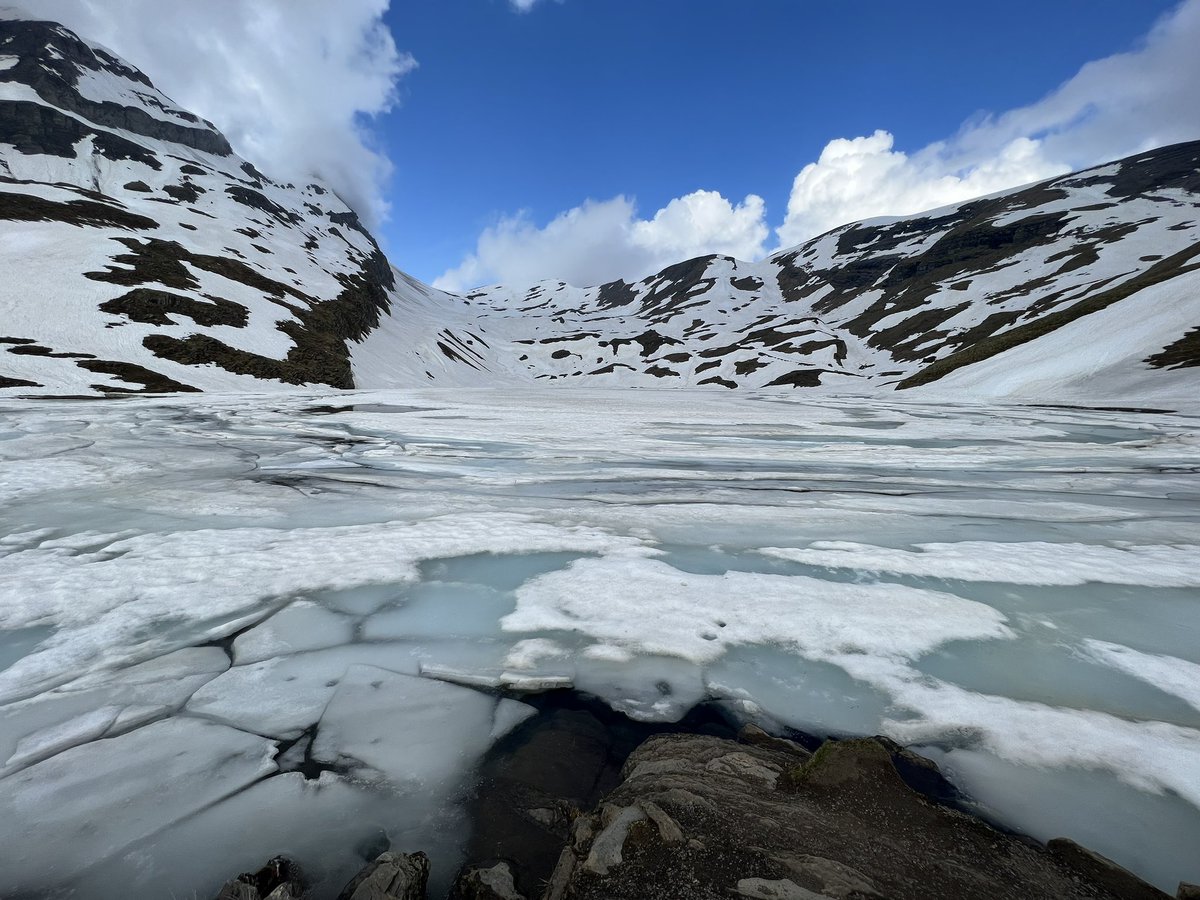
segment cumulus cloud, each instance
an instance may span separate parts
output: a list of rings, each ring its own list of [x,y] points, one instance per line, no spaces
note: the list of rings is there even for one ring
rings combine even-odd
[[[148,74],[158,87],[180,105],[216,123],[237,151],[273,177],[299,181],[315,176],[324,180],[367,221],[376,224],[385,216],[384,186],[392,165],[372,140],[366,121],[395,105],[397,80],[417,65],[410,55],[400,52],[382,19],[390,0],[202,0],[38,0],[25,6],[33,15],[62,22],[84,38],[104,45]]]
[[[889,132],[830,140],[816,161],[803,167],[793,180],[785,217],[776,229],[779,247],[787,247],[845,223],[869,217],[907,215],[958,202],[1173,143],[1200,136],[1200,0],[1186,0],[1158,23],[1134,49],[1086,64],[1075,76],[1034,104],[1002,113],[975,117],[949,138],[908,153],[897,149]],[[519,284],[553,276],[577,284],[592,284],[618,277],[637,277],[687,257],[716,252],[755,260],[765,254],[766,220],[762,199],[752,195],[736,207],[716,193],[701,191],[672,201],[649,220],[638,220],[632,202],[622,197],[602,203],[590,202],[560,215],[540,229],[525,215],[505,218],[482,234],[474,252],[437,282],[446,289],[461,289],[495,281]],[[538,0],[510,0],[516,6],[531,8]]]
[[[878,130],[871,136],[829,141],[817,162],[806,165],[794,180],[784,222],[777,231],[782,246],[789,246],[850,221],[885,215],[904,215],[938,207],[1068,171],[1069,167],[1046,157],[1038,141],[1019,136],[976,165],[948,171],[946,162],[937,149],[926,149],[912,156],[893,150],[894,135]]]
[[[1129,155],[1159,146],[1200,137],[1200,0],[1188,0],[1162,19],[1134,49],[1089,63],[1063,85],[1032,105],[967,122],[955,136],[909,155],[893,149],[893,136],[880,130],[868,137],[830,141],[817,162],[805,166],[794,180],[785,220],[778,230],[781,245],[788,246],[847,222],[874,216],[910,214]]]
[[[483,232],[474,251],[459,266],[444,273],[434,284],[444,290],[459,291],[489,283],[526,284],[551,276],[582,287],[621,278],[632,280],[654,273],[665,266],[702,253],[720,253],[742,258],[761,257],[769,234],[762,197],[751,195],[736,205],[713,191],[698,191],[673,200],[648,219],[639,219],[634,202],[623,195],[604,202],[589,201],[560,215],[539,229],[525,213],[504,218]]]

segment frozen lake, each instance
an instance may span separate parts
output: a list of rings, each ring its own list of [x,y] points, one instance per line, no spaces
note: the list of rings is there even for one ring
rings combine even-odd
[[[209,896],[224,878],[286,852],[339,888],[382,832],[401,850],[426,849],[444,878],[452,870],[467,827],[457,802],[484,751],[531,712],[520,694],[571,685],[640,720],[674,721],[701,700],[718,699],[744,719],[821,734],[886,734],[927,754],[993,818],[1042,839],[1065,834],[1169,889],[1200,874],[1200,417],[1157,412],[925,404],[861,399],[571,390],[537,392],[429,391],[119,399],[104,401],[0,401],[0,896],[54,888],[50,896]]]

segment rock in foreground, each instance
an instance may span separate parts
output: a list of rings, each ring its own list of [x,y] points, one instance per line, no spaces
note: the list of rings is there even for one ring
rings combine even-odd
[[[548,888],[545,900],[702,900],[734,897],[791,900],[846,898],[1023,900],[1077,898],[1162,898],[1168,896],[1099,856],[1056,852],[996,830],[980,820],[933,802],[907,785],[892,759],[898,755],[903,769],[920,760],[886,741],[870,739],[826,743],[813,757],[778,743],[738,743],[702,735],[664,735],[650,739],[626,761],[622,783],[595,812],[578,818]]]

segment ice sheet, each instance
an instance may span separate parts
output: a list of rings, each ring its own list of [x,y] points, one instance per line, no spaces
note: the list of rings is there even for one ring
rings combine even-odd
[[[810,565],[973,581],[985,581],[1027,585],[1069,585],[1096,582],[1163,587],[1200,587],[1200,568],[1195,546],[1099,546],[1075,543],[1019,542],[1000,543],[977,541],[920,544],[912,551],[844,542],[817,541],[807,548],[764,547],[762,553]]]
[[[719,699],[738,717],[820,733],[887,733],[941,756],[954,776],[1003,821],[1044,837],[1066,832],[1168,887],[1200,876],[1181,846],[1200,839],[1200,652],[1198,420],[1190,414],[742,396],[655,391],[436,391],[146,398],[84,403],[6,400],[0,412],[0,691],[0,795],[13,800],[81,794],[27,835],[16,812],[0,817],[0,839],[23,863],[0,874],[0,894],[36,886],[70,888],[86,866],[134,886],[169,883],[178,895],[211,893],[213,871],[253,865],[269,846],[320,855],[297,821],[349,822],[315,863],[335,882],[357,859],[354,845],[382,829],[408,849],[429,848],[440,871],[452,870],[465,828],[453,798],[470,786],[472,762],[530,711],[495,691],[536,692],[572,685],[639,719],[674,721],[700,700]],[[174,753],[189,770],[151,805],[145,780],[172,778]],[[264,834],[237,850],[220,836],[243,826]],[[106,837],[74,841],[71,823],[93,821]],[[1136,821],[1146,836],[1129,841],[1122,823]]]
[[[15,832],[5,841],[4,894],[34,889],[50,875],[61,881],[227,796],[274,771],[274,746],[265,740],[219,725],[186,718],[173,718],[143,727],[124,736],[77,746],[0,781],[0,816]]]

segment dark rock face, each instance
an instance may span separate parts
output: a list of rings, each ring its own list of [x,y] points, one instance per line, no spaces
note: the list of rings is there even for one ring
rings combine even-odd
[[[99,49],[90,46],[64,28],[52,22],[0,20],[0,42],[5,43],[6,52],[18,57],[18,64],[0,73],[0,81],[19,82],[30,86],[49,104],[77,115],[105,129],[115,128],[219,155],[230,155],[232,151],[227,141],[209,123],[188,114],[180,114],[181,123],[162,120],[138,108],[124,106],[110,101],[98,102],[83,97],[76,88],[81,71],[106,72],[151,88],[146,76]],[[7,130],[7,123],[0,117],[0,124]]]
[[[261,869],[254,873],[244,873],[223,885],[215,900],[298,900],[304,894],[304,888],[299,870],[293,862],[284,857],[274,857]]]
[[[450,900],[526,900],[526,896],[517,891],[508,864],[501,862],[489,868],[475,868],[463,874],[456,883],[452,891]]]
[[[132,230],[142,230],[157,229],[158,223],[153,220],[130,212],[113,204],[85,199],[78,199],[63,203],[28,194],[13,192],[0,192],[0,220],[34,222],[59,221],[80,227],[96,227],[109,226]]]
[[[741,743],[700,735],[664,735],[650,739],[629,758],[623,770],[624,780],[595,813],[577,818],[545,895],[546,900],[714,900],[732,897],[805,899],[836,898],[1027,900],[1073,898],[1162,898],[1166,895],[1097,857],[1047,849],[998,831],[979,820],[931,801],[908,786],[892,760],[901,748],[875,739],[828,742],[810,759],[806,751],[753,734]]]
[[[75,156],[75,144],[87,137],[93,137],[95,150],[111,160],[129,159],[142,162],[156,170],[161,169],[161,164],[153,153],[137,144],[118,135],[98,130],[55,109],[29,101],[0,100],[0,131],[18,152],[26,154],[43,154],[66,158]]]
[[[387,852],[382,854],[349,883],[339,895],[337,900],[425,900],[430,868],[429,858],[422,852],[412,854]]]

